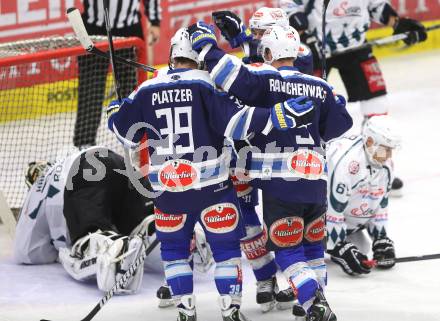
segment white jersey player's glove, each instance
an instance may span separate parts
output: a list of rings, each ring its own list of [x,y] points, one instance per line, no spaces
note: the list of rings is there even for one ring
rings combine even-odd
[[[350,275],[368,274],[371,270],[371,265],[368,264],[368,257],[359,251],[357,247],[354,244],[343,241],[336,244],[334,249],[326,251],[331,255],[331,260],[340,265],[344,272]]]
[[[375,239],[372,245],[373,255],[373,259],[377,260],[377,267],[380,268],[387,269],[392,268],[395,264],[395,255],[394,242],[387,237],[380,237],[382,238]]]

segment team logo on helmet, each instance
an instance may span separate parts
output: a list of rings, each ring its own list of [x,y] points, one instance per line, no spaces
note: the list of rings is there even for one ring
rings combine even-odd
[[[325,222],[324,215],[323,215],[316,219],[306,226],[305,234],[305,238],[309,241],[311,242],[315,242],[319,241],[323,239],[325,235]]]
[[[300,243],[303,237],[303,232],[304,228],[303,219],[299,217],[288,217],[279,219],[272,223],[270,227],[269,234],[270,238],[274,244],[280,247],[289,247],[297,245]]]
[[[298,176],[302,178],[311,179],[320,179],[324,171],[325,165],[324,157],[318,153],[314,151],[310,150],[299,150],[294,152],[288,161],[288,167],[290,171],[294,173]]]
[[[159,183],[168,191],[173,192],[180,192],[188,190],[192,188],[194,184],[198,181],[200,176],[198,171],[195,167],[190,161],[181,159],[175,160],[170,160],[164,163],[162,167],[159,171],[158,176]]]
[[[156,208],[154,209],[155,219],[155,223],[157,230],[161,231],[162,232],[172,232],[180,230],[184,225],[186,220],[187,215],[185,214],[166,214],[160,211],[160,210]]]
[[[357,174],[359,172],[360,166],[359,162],[355,161],[351,161],[349,165],[349,173],[353,175]]]
[[[227,233],[233,231],[236,227],[239,220],[238,215],[238,211],[236,207],[233,203],[220,203],[209,207],[203,210],[201,214],[202,222],[206,228],[209,232],[218,233]]]

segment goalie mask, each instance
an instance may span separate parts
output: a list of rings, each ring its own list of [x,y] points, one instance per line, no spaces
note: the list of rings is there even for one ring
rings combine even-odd
[[[29,163],[26,171],[25,178],[25,182],[28,188],[32,188],[31,187],[37,179],[48,167],[52,165],[51,163],[44,161],[35,161],[30,163]]]
[[[401,138],[393,132],[388,116],[382,115],[384,116],[375,116],[368,119],[364,125],[362,132],[362,135],[368,160],[372,166],[380,167],[391,157],[392,151],[400,146],[401,142]],[[366,145],[368,140],[370,140],[370,146]]]
[[[174,58],[186,58],[198,63],[198,53],[192,49],[191,40],[190,42],[188,31],[187,33],[187,28],[180,28],[171,39],[171,45],[170,50],[169,63],[170,69],[173,69],[174,62]]]
[[[279,26],[275,26],[265,31],[260,43],[258,53],[259,51],[259,55],[263,57],[265,63],[270,64],[274,61],[285,58],[296,58],[298,54],[300,42],[300,38],[298,33],[295,29],[291,27],[285,28]],[[269,52],[272,56],[270,58]]]

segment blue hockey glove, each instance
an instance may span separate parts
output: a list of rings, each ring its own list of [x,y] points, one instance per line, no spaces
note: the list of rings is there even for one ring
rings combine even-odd
[[[242,22],[240,18],[234,13],[230,11],[217,11],[212,13],[212,17],[216,25],[220,29],[221,33],[230,44],[232,48],[238,47],[244,43],[252,40],[252,35],[250,29],[245,26]]]
[[[122,103],[118,100],[112,100],[106,110],[107,120],[108,127],[112,132],[113,130],[113,118],[112,116],[118,112]]]
[[[301,96],[296,98],[292,98],[284,102],[276,104],[271,111],[271,119],[274,127],[279,130],[286,130],[290,128],[295,128],[309,123],[312,121],[314,113],[314,104],[312,100],[305,96]]]
[[[346,104],[346,100],[344,96],[340,95],[335,95],[335,99],[337,106],[344,108],[345,108]]]
[[[207,44],[211,44],[215,46],[217,45],[217,40],[215,34],[214,27],[208,24],[203,21],[198,21],[198,22],[188,27],[188,31],[192,45],[193,50],[200,52]]]

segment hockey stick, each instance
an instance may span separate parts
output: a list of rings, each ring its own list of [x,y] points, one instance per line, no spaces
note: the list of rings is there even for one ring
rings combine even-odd
[[[104,52],[97,48],[92,41],[85,28],[80,12],[77,8],[72,7],[72,8],[67,9],[67,15],[70,23],[83,48],[88,52],[95,55],[105,58],[109,59],[109,52]],[[153,72],[156,70],[154,67],[136,62],[132,60],[128,59],[115,55],[114,55],[113,59],[117,62],[133,67],[138,68],[148,72]]]
[[[332,53],[327,58],[349,53],[364,49],[373,47],[374,46],[382,46],[388,44],[394,43],[400,40],[406,39],[409,36],[410,32],[407,32],[403,33],[390,36],[369,41],[359,46],[343,50],[339,50]],[[427,32],[435,30],[440,28],[440,23],[429,27],[425,27]]]
[[[322,79],[326,80],[327,78],[326,63],[326,56],[325,52],[326,48],[326,25],[326,13],[330,0],[323,0],[323,4],[322,23],[322,36],[321,55],[322,59],[321,60],[322,75]]]
[[[427,260],[438,259],[440,259],[440,253],[436,254],[422,255],[415,256],[401,257],[399,257],[395,259],[395,263],[399,263],[412,262]],[[375,268],[378,264],[377,260],[373,259],[369,259],[371,260],[365,260],[361,263],[363,263],[371,268]]]
[[[115,55],[113,42],[110,23],[109,18],[109,0],[101,0],[103,1],[104,13],[104,18],[109,48],[109,58],[112,69],[113,78],[114,82],[114,87],[118,101],[122,103],[122,98],[120,92],[120,88],[119,79],[117,76],[117,71],[115,67],[114,58]]]
[[[126,283],[133,275],[137,269],[139,265],[143,264],[145,259],[152,251],[156,247],[159,242],[157,238],[156,238],[143,253],[140,257],[137,258],[129,268],[99,302],[89,313],[86,317],[80,320],[83,321],[90,321],[113,296],[117,290],[124,287]],[[39,321],[51,321],[46,319],[42,319]]]

